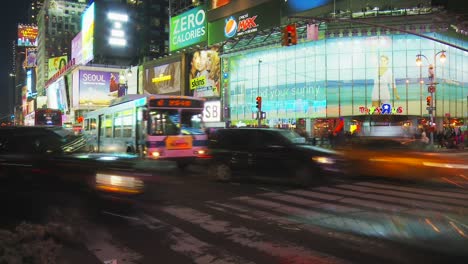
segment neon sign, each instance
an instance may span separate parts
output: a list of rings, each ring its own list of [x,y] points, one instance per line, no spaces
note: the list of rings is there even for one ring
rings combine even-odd
[[[363,114],[371,114],[369,115],[376,114],[401,114],[403,111],[403,107],[393,107],[389,104],[382,104],[382,106],[378,107],[372,106],[368,108],[363,106],[359,107],[359,112]]]

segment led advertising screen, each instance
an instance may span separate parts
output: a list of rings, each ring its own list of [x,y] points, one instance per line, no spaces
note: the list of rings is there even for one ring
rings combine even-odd
[[[48,58],[48,77],[50,78],[62,68],[66,66],[68,61],[68,60],[67,56],[62,56],[58,57]]]
[[[94,59],[94,37],[95,15],[95,3],[93,2],[84,13],[82,17],[82,59],[83,65]]]
[[[145,93],[152,94],[180,94],[181,90],[181,85],[180,81],[181,77],[181,62],[179,61],[174,62],[162,65],[151,66],[144,69],[144,87]]]
[[[189,61],[190,65],[189,66],[190,71],[189,74],[189,95],[199,97],[220,97],[220,59],[217,48],[213,48],[209,50],[204,50],[196,51],[190,56]]]
[[[211,45],[222,42],[229,39],[255,33],[267,29],[280,25],[281,19],[279,3],[276,1],[271,1],[231,15],[215,21],[207,23],[209,32],[208,37],[208,44]]]
[[[205,8],[204,6],[199,6],[177,16],[170,18],[170,51],[173,51],[196,44],[203,42],[207,40],[207,28]]]
[[[111,100],[117,97],[119,86],[119,73],[115,72],[103,72],[99,71],[79,70],[79,105],[86,105],[91,104],[95,106],[105,106],[109,105]]]
[[[83,64],[82,63],[83,58],[82,49],[82,32],[80,31],[73,39],[71,45],[72,45],[71,56],[72,60],[75,59],[75,65]]]
[[[17,45],[20,46],[37,46],[38,27],[34,25],[25,25],[19,24],[18,27],[18,36]]]
[[[24,68],[32,68],[37,66],[37,49],[35,48],[27,48],[26,51],[26,55],[25,60],[23,64]]]

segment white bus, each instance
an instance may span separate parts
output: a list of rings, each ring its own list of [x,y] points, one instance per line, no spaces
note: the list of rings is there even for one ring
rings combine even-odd
[[[83,130],[90,151],[97,152],[120,153],[137,153],[143,157],[155,159],[171,159],[176,160],[179,167],[183,168],[196,158],[202,158],[206,156],[207,138],[202,126],[202,114],[204,107],[204,99],[185,96],[139,95],[127,95],[114,100],[110,106],[86,113],[83,124]]]

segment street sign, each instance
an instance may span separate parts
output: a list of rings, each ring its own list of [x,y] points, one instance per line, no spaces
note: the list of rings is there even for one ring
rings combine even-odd
[[[428,86],[428,92],[431,93],[435,93],[436,91],[436,87],[432,85],[430,86]]]
[[[435,110],[436,110],[436,107],[426,107],[426,110],[430,111]]]

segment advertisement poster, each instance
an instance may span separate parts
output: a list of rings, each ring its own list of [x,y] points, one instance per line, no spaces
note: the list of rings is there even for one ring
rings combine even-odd
[[[195,51],[189,59],[190,64],[189,67],[190,71],[189,74],[189,95],[197,97],[220,97],[220,75],[221,71],[220,66],[220,59],[217,48],[212,48],[211,50],[205,50]]]
[[[208,44],[211,45],[222,42],[234,37],[240,37],[246,35],[251,34],[280,25],[281,19],[279,3],[275,1],[271,1],[231,15],[215,21],[208,23],[209,36],[208,39]]]
[[[57,109],[62,110],[60,111],[64,112],[68,111],[68,104],[66,90],[66,83],[65,78],[62,77],[47,87],[47,104],[48,108]]]
[[[83,59],[82,56],[82,32],[80,31],[73,39],[71,45],[72,45],[71,56],[72,59],[75,59],[75,63],[76,65],[81,64]]]
[[[68,61],[68,60],[67,56],[59,56],[61,57],[57,57],[49,58],[48,63],[48,77],[50,78],[61,69],[61,68],[66,66]]]
[[[20,24],[19,26],[18,24],[18,36],[17,45],[20,46],[37,46],[38,27],[34,25],[24,25]]]
[[[207,26],[205,8],[204,6],[199,6],[188,11],[180,15],[170,18],[170,52],[202,42],[207,41]]]
[[[35,48],[27,48],[26,51],[26,55],[24,63],[23,62],[24,68],[29,68],[36,67],[37,65],[37,49]]]
[[[153,66],[145,69],[144,74],[145,85],[144,86],[145,93],[150,94],[180,94],[181,90],[181,85],[180,81],[181,77],[181,63],[181,61],[174,62],[162,65]]]
[[[79,105],[86,105],[91,104],[97,106],[105,106],[109,105],[111,100],[117,97],[119,86],[119,73],[113,72],[105,72],[95,71],[79,70]]]

